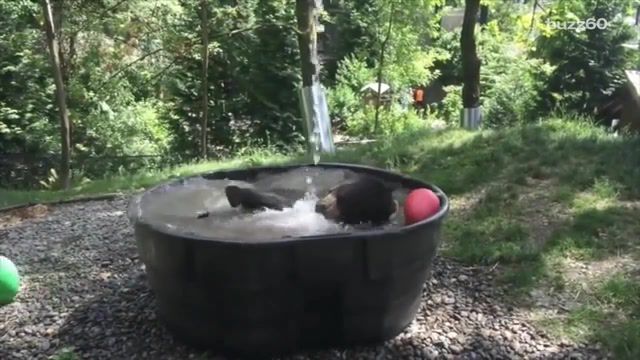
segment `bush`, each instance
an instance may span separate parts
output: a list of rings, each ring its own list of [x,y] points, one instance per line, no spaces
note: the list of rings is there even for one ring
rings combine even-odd
[[[595,0],[573,1],[566,0],[554,2],[539,22],[541,32],[536,49],[537,55],[555,67],[549,79],[544,101],[547,109],[563,108],[590,116],[625,81],[624,70],[630,61],[630,53],[622,45],[634,37],[630,26],[624,23],[621,17],[629,7],[630,2],[626,0],[599,1]],[[597,19],[607,19],[608,25],[604,28],[587,29],[582,31],[554,29],[547,25],[548,20],[560,23],[572,22],[578,20],[593,21]]]
[[[462,64],[461,55],[460,36],[461,30],[451,31],[440,30],[442,31],[440,32],[434,41],[433,46],[442,50],[448,55],[439,59],[433,63],[435,67],[440,72],[439,80],[446,85],[462,84]]]
[[[351,55],[340,62],[336,75],[336,86],[327,90],[328,104],[331,118],[338,129],[345,130],[346,121],[358,111],[362,106],[359,94],[360,89],[374,78],[374,74],[373,70],[367,67],[366,63]]]
[[[429,116],[445,122],[449,126],[458,126],[460,122],[461,111],[463,107],[462,98],[462,85],[449,85],[444,87],[446,95],[442,102],[438,104]]]
[[[361,102],[357,93],[347,86],[343,84],[340,84],[327,91],[328,103],[333,125],[338,130],[346,130],[346,121],[352,114],[356,113],[361,105]]]
[[[58,152],[60,147],[60,134],[55,109],[52,103],[54,87],[41,29],[32,25],[41,10],[37,3],[21,1],[1,1],[0,6],[0,96],[0,153],[28,153],[40,155]]]
[[[378,134],[384,136],[394,136],[406,132],[415,131],[426,127],[426,122],[414,112],[410,110],[404,110],[398,105],[393,105],[388,109],[380,108]],[[366,106],[355,113],[347,119],[347,134],[357,137],[362,137],[373,134],[375,119],[375,108],[371,106]]]
[[[141,155],[163,155],[167,153],[171,142],[171,138],[168,127],[162,121],[159,113],[163,105],[156,101],[137,102],[120,109],[112,109],[104,102],[84,119],[83,124],[87,128],[86,138],[90,146],[83,144],[77,144],[79,152],[88,155],[130,156]]]
[[[481,98],[483,113],[483,126],[490,127],[512,125],[532,121],[538,118],[540,114],[541,92],[544,88],[548,75],[552,69],[541,60],[529,57],[533,45],[525,35],[529,27],[523,25],[524,15],[512,14],[503,9],[500,19],[489,22],[477,35],[479,57],[482,61],[481,72]],[[451,56],[437,63],[437,68],[441,72],[440,81],[445,85],[446,97],[436,108],[432,115],[433,116],[455,126],[459,123],[462,107],[461,95],[462,81],[459,36],[460,30],[451,32],[443,31],[436,40],[435,46],[444,48]],[[514,28],[503,28],[510,25]]]
[[[377,82],[376,67],[368,67],[365,62],[353,56],[349,56],[340,62],[336,76],[336,85],[328,90],[328,102],[331,118],[337,128],[355,136],[365,136],[373,133],[375,111],[374,107],[366,108],[361,99],[360,90],[366,83]],[[406,58],[401,63],[389,61],[384,70],[384,77],[383,82],[389,84],[393,92],[392,99],[392,106],[388,111],[380,108],[380,134],[392,134],[416,124],[425,124],[412,112],[405,112],[400,104],[406,101],[409,94],[410,86],[421,83],[428,83],[440,74],[433,69],[435,62],[448,56],[442,49],[432,49],[428,52],[417,49],[411,48]]]
[[[514,125],[535,121],[541,114],[540,104],[542,92],[552,68],[542,60],[530,57],[531,43],[518,41],[519,34],[503,32],[496,21],[489,23],[479,35],[479,48],[480,56],[483,62],[481,72],[481,82],[483,117],[483,126],[490,128]]]

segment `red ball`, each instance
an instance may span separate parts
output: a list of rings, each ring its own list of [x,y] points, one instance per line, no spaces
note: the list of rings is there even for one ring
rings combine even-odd
[[[408,225],[415,223],[428,218],[432,216],[438,212],[440,208],[440,201],[436,194],[429,189],[423,188],[419,188],[411,191],[406,198],[404,205],[405,224]]]

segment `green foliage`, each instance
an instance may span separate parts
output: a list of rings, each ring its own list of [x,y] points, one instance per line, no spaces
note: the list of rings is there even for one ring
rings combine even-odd
[[[121,155],[166,154],[169,149],[171,138],[168,128],[161,120],[159,114],[162,109],[162,104],[154,101],[138,102],[114,111],[106,102],[102,102],[96,109],[88,114],[82,123],[86,128],[86,141],[91,143],[91,147],[76,144],[77,150],[81,153],[89,155],[105,155],[114,154]]]
[[[151,51],[155,48],[143,42],[138,49],[127,44],[115,43],[119,36],[125,37],[124,43],[136,37],[136,10],[144,11],[146,2],[129,2],[129,8],[118,8],[108,19],[91,17],[87,12],[104,10],[92,3],[65,2],[62,33],[60,40],[64,79],[66,84],[74,148],[79,156],[86,155],[107,154],[113,156],[162,153],[167,150],[169,138],[153,108],[158,105],[146,102],[140,84],[154,66],[153,62],[141,62],[140,66],[127,67],[125,62],[136,60],[143,51]],[[0,13],[4,16],[0,38],[0,112],[0,152],[24,152],[36,155],[59,153],[58,115],[53,105],[54,90],[47,50],[42,40],[42,29],[36,21],[41,11],[39,4],[30,2],[10,3],[0,1]],[[125,27],[129,30],[116,30]]]
[[[446,95],[442,102],[436,106],[431,116],[444,121],[450,126],[454,127],[460,124],[461,111],[463,107],[462,96],[462,85],[449,85],[444,87]]]
[[[387,109],[381,108],[379,122],[378,135],[383,136],[393,136],[408,132],[414,132],[426,127],[425,120],[421,118],[413,111],[403,109],[398,105],[394,105]],[[347,120],[347,134],[358,137],[370,135],[374,133],[375,108],[371,106],[366,106],[353,113]]]
[[[114,173],[128,167],[124,156],[155,154],[179,160],[193,159],[198,153],[201,127],[201,3],[181,0],[63,1],[59,35],[72,134],[74,172],[80,177],[100,177],[105,169]],[[602,2],[561,0],[553,3],[537,23],[542,37],[534,43],[530,36],[531,15],[529,6],[522,7],[511,2],[482,1],[490,7],[493,21],[477,34],[482,62],[481,92],[486,126],[495,127],[531,122],[559,107],[588,114],[621,83],[621,71],[629,60],[619,45],[630,33],[613,15],[626,8],[627,1]],[[330,113],[335,127],[354,136],[371,136],[372,109],[364,106],[359,90],[363,85],[376,81],[382,49],[385,53],[382,81],[392,86],[392,105],[381,113],[381,134],[387,135],[425,126],[412,111],[405,112],[409,87],[438,79],[449,92],[442,103],[429,110],[428,117],[442,119],[452,126],[458,123],[461,108],[460,93],[461,76],[459,31],[447,32],[439,30],[440,5],[461,5],[463,1],[391,0],[369,0],[327,3],[325,20],[330,56],[323,68],[323,83],[328,89]],[[243,0],[233,1],[208,1],[209,35],[209,154],[221,157],[252,147],[287,149],[302,143],[301,122],[296,88],[300,82],[296,24],[292,1]],[[0,152],[21,152],[54,158],[59,151],[59,133],[51,70],[41,28],[42,15],[39,3],[31,1],[0,1]],[[551,30],[545,25],[547,20],[566,21],[591,17],[610,19],[607,29],[578,32]],[[82,164],[91,156],[108,157],[102,169]],[[45,182],[52,164],[40,174]]]
[[[513,34],[503,32],[496,21],[491,21],[479,35],[479,41],[480,55],[483,60],[483,65],[481,73],[481,86],[483,98],[483,112],[484,116],[483,125],[490,128],[506,126],[536,121],[540,115],[541,92],[544,88],[552,68],[539,59],[528,57],[529,44],[518,42]]]
[[[345,122],[362,107],[362,100],[359,92],[362,87],[371,81],[375,77],[373,69],[367,67],[366,62],[359,60],[355,55],[350,55],[339,63],[336,75],[336,85],[327,90],[328,105],[331,114],[332,120],[338,127],[344,130]]]
[[[599,299],[607,303],[627,308],[633,311],[634,309],[640,316],[640,284],[630,276],[623,273],[617,273],[612,276],[597,289],[597,295]]]
[[[441,30],[434,38],[433,46],[444,51],[448,56],[442,58],[435,62],[434,66],[440,73],[439,80],[445,85],[462,84],[462,66],[460,40],[460,31],[459,29],[455,31],[447,31]]]
[[[295,22],[292,6],[285,1],[267,1],[245,0],[232,4],[210,5],[209,12],[210,61],[209,72],[209,141],[211,155],[219,155],[224,151],[236,151],[249,145],[264,146],[271,144],[289,144],[301,141],[301,123],[296,91],[300,78],[297,37],[291,29]],[[196,156],[199,148],[201,106],[201,47],[199,40],[201,29],[199,3],[186,2],[182,5],[184,10],[176,20],[165,41],[172,52],[178,52],[175,66],[166,82],[172,106],[165,116],[175,136],[174,149],[189,157]]]
[[[419,122],[412,112],[405,114],[396,104],[408,101],[407,97],[411,86],[427,84],[440,75],[434,68],[437,62],[449,56],[445,50],[430,46],[426,42],[436,31],[437,19],[434,8],[439,2],[414,1],[401,3],[393,0],[381,0],[364,4],[354,3],[351,8],[361,39],[366,39],[337,64],[335,85],[329,89],[329,104],[332,118],[338,127],[353,135],[360,136],[372,135],[372,109],[365,108],[360,90],[367,83],[376,83],[381,61],[380,54],[384,51],[382,82],[391,86],[392,108],[382,114],[381,121],[385,123],[380,133],[391,134],[412,127]],[[392,33],[386,32],[391,25]]]
[[[74,348],[70,347],[68,348],[64,348],[58,352],[53,356],[53,360],[78,360],[80,357],[75,353]]]
[[[2,1],[0,5],[0,153],[5,152],[51,153],[59,149],[58,141],[59,133],[57,129],[54,109],[51,100],[53,96],[53,81],[50,75],[48,59],[43,49],[41,31],[35,27],[34,19],[39,9],[39,5],[27,1],[17,2]]]
[[[142,0],[125,1],[109,0],[100,2],[62,2],[59,36],[70,119],[72,127],[73,162],[82,163],[88,156],[107,156],[105,169],[117,170],[132,160],[120,157],[126,156],[174,154],[173,158],[185,160],[196,156],[200,137],[201,84],[200,3],[175,0],[146,1]],[[295,89],[299,81],[299,64],[293,10],[288,1],[245,0],[233,3],[209,1],[210,66],[209,71],[209,130],[212,155],[217,156],[249,146],[279,145],[283,147],[301,141],[299,111]],[[40,22],[42,8],[37,2],[0,1],[0,152],[24,152],[38,156],[59,153],[59,132],[51,69]],[[90,171],[92,177],[104,175]]]
[[[619,14],[625,14],[631,2],[627,0],[604,1],[590,0],[583,1],[567,0],[553,2],[545,14],[541,17],[540,26],[541,35],[536,46],[536,54],[555,67],[545,90],[545,105],[546,109],[562,108],[584,114],[590,114],[618,88],[624,83],[624,70],[629,60],[627,51],[621,45],[630,40],[633,36],[629,25],[625,24]],[[550,24],[554,23],[562,25],[578,21],[589,21],[594,22],[604,18],[607,22],[606,28],[585,29],[581,31],[569,29],[554,29]]]

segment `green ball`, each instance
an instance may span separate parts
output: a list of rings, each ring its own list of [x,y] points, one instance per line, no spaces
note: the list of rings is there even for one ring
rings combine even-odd
[[[12,303],[20,288],[20,279],[17,268],[9,259],[3,256],[0,256],[0,305]]]

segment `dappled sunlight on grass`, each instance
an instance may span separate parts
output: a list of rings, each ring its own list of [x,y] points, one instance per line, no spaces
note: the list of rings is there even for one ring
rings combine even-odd
[[[640,276],[631,276],[623,272],[618,272],[613,274],[605,281],[595,288],[595,295],[599,300],[613,305],[618,306],[630,311],[636,311],[640,316],[640,284],[638,281],[640,280]]]
[[[570,312],[566,317],[552,317],[544,319],[540,319],[539,323],[543,325],[553,334],[559,337],[568,338],[579,341],[586,341],[594,336],[594,330],[597,326],[605,321],[609,315],[590,306],[584,306]]]
[[[552,335],[576,341],[583,341],[590,342],[597,341],[614,354],[616,359],[625,359],[634,360],[640,358],[640,319],[619,312],[614,309],[607,309],[596,304],[591,305],[587,304],[570,311],[565,315],[539,317],[536,322],[542,326]]]

